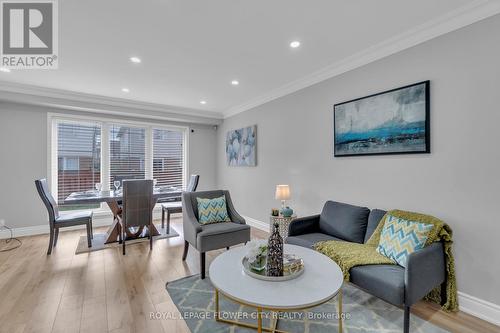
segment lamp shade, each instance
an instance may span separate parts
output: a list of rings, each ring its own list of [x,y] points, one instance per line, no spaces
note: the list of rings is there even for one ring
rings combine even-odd
[[[291,196],[290,191],[290,189],[288,185],[277,185],[276,188],[275,198],[278,200],[289,200]]]

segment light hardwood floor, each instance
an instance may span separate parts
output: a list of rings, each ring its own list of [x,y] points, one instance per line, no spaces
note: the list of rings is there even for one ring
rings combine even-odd
[[[165,289],[166,282],[198,273],[198,252],[191,248],[186,262],[181,261],[183,243],[181,219],[174,219],[173,227],[180,233],[180,237],[156,241],[151,253],[147,242],[127,246],[127,255],[123,256],[119,247],[86,254],[74,254],[80,235],[84,235],[84,231],[70,231],[61,233],[58,244],[50,257],[45,254],[49,236],[43,235],[22,238],[23,246],[13,251],[0,254],[0,333],[57,332],[65,333],[78,332],[92,333],[159,332],[190,332],[184,322],[176,319],[150,320],[150,313],[157,311],[163,313],[179,313]],[[496,332],[500,333],[500,328],[463,313],[447,314],[438,310],[437,306],[423,302],[414,307],[414,313],[453,332]],[[267,233],[252,228],[252,238],[265,238]],[[207,267],[216,255],[221,252],[215,251],[207,255]],[[102,227],[94,232],[103,232]]]

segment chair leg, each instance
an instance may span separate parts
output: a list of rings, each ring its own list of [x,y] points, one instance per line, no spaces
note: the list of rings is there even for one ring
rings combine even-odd
[[[167,212],[167,234],[171,233],[170,232],[170,217],[171,213],[168,209]]]
[[[231,248],[229,246],[225,248],[228,250]]]
[[[86,228],[87,226],[87,240],[89,249],[91,246],[92,248],[92,238],[91,233],[92,235],[91,227],[90,223],[87,223]]]
[[[185,261],[188,253],[189,246],[189,242],[185,240],[184,245],[184,249],[182,257],[182,260]]]
[[[152,250],[153,246],[152,228],[152,224],[150,224],[149,228],[148,232],[149,230],[149,235],[150,247],[150,251]]]
[[[55,229],[51,228],[50,229],[49,244],[47,252],[47,255],[50,255],[52,251],[54,239],[54,230]]]
[[[405,306],[404,309],[404,327],[403,332],[405,333],[409,333],[410,329],[410,308],[409,306]]]
[[[93,239],[93,225],[91,220],[90,222],[91,235],[91,239]]]
[[[164,228],[165,216],[165,210],[162,206],[162,225],[161,223],[162,229]]]
[[[59,232],[59,228],[55,228],[54,233],[54,239],[53,246],[56,247],[57,245]]]
[[[125,240],[126,235],[125,234],[125,228],[126,227],[122,226],[122,254],[124,255],[126,254],[125,245],[126,241]]]
[[[201,279],[205,279],[205,265],[206,257],[205,252],[200,252],[200,265]]]

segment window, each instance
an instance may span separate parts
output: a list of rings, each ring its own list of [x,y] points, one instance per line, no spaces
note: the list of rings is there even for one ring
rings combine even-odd
[[[101,128],[99,124],[86,123],[58,122],[57,127],[57,168],[58,200],[61,204],[70,193],[82,191],[92,190],[96,183],[100,182],[101,140]],[[81,208],[86,208],[79,205],[69,205],[59,204],[62,210]],[[99,205],[90,207],[96,209]]]
[[[183,149],[184,136],[182,132],[155,128],[153,131],[153,178],[157,180],[157,184],[161,186],[168,186],[183,187],[184,160],[184,147]]]
[[[187,129],[179,127],[160,127],[156,124],[129,122],[120,123],[103,119],[84,117],[71,117],[49,114],[49,124],[51,128],[49,134],[51,138],[49,178],[51,182],[51,189],[60,206],[61,210],[99,208],[100,205],[87,206],[77,205],[65,205],[64,200],[70,193],[94,190],[96,183],[102,183],[102,189],[113,189],[113,182],[118,179],[120,183],[125,179],[157,179],[158,186],[173,186],[183,188],[185,183],[187,162],[185,148]]]
[[[142,128],[123,126],[112,124],[109,131],[110,155],[110,188],[113,188],[113,182],[117,180],[121,182],[126,179],[145,179],[145,134],[146,130]]]

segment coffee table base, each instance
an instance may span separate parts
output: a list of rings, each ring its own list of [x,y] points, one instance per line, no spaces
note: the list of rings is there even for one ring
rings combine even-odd
[[[277,329],[278,319],[278,314],[272,322],[272,327],[263,327],[262,322],[262,311],[264,310],[271,311],[277,313],[283,312],[298,311],[304,311],[312,307],[289,309],[282,309],[272,308],[256,307],[257,313],[257,325],[253,324],[220,318],[219,313],[220,313],[219,302],[219,293],[223,294],[226,297],[239,304],[255,308],[255,306],[249,305],[235,299],[221,292],[215,288],[215,319],[216,321],[248,328],[256,329],[258,333],[266,332],[279,333],[288,333],[285,331]],[[343,332],[342,310],[342,290],[340,289],[337,295],[338,297],[338,332],[341,333]],[[321,305],[322,304],[318,304],[313,307]],[[330,300],[326,300],[324,303]]]

